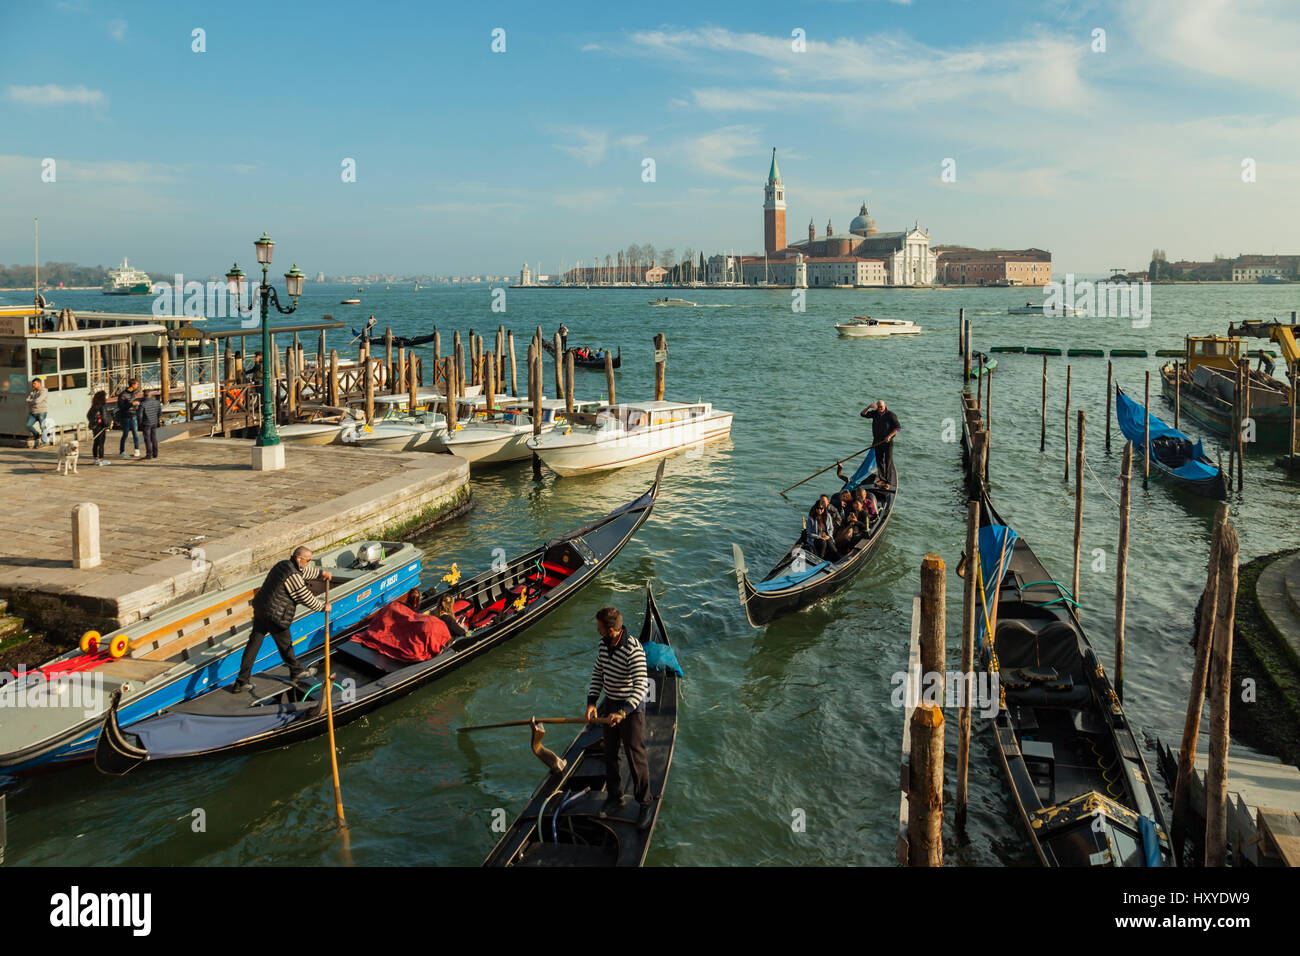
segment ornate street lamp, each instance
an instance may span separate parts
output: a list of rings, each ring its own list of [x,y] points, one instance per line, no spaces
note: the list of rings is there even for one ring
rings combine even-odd
[[[273,303],[280,314],[295,312],[305,276],[295,264],[285,276],[286,291],[294,303],[287,309],[280,305],[276,291],[267,281],[274,243],[265,232],[254,243],[258,263],[262,268],[263,277],[260,288],[262,337],[262,406],[261,425],[254,452],[254,467],[260,470],[283,468],[283,453],[275,421],[275,383],[270,373],[273,367],[269,312],[269,306]],[[235,263],[226,275],[238,309],[243,310],[242,287],[244,274]],[[259,449],[276,449],[272,453]]]

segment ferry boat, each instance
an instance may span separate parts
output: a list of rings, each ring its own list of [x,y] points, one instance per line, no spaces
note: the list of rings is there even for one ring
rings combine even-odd
[[[908,320],[888,319],[878,319],[858,316],[845,323],[837,323],[835,327],[841,337],[867,338],[900,335],[917,334],[922,331],[920,326]]]
[[[548,433],[528,440],[527,444],[553,472],[561,476],[570,476],[610,470],[655,459],[729,436],[734,413],[714,409],[710,402],[687,403],[652,401],[643,403],[599,406],[594,415],[583,414]]]
[[[102,288],[102,293],[106,295],[146,295],[152,292],[152,281],[147,273],[130,267],[125,256],[121,265],[118,269],[109,270],[108,277]]]
[[[527,443],[533,432],[532,408],[525,398],[498,401],[502,408],[490,410],[480,406],[471,419],[446,436],[444,442],[447,451],[474,464],[490,464],[522,460],[531,457],[532,452]],[[559,399],[543,399],[542,434],[548,433],[566,421],[566,402]],[[574,402],[575,412],[580,414],[598,407],[600,403],[594,401]]]
[[[152,716],[165,708],[235,681],[252,624],[252,601],[265,576],[256,574],[228,587],[175,604],[103,637],[92,631],[83,636],[81,647],[54,659],[37,670],[0,673],[0,703],[7,717],[0,724],[0,772],[12,774],[90,757],[114,691],[121,691],[120,719],[131,724]],[[316,555],[312,563],[332,574],[330,631],[334,635],[361,622],[378,608],[419,585],[423,551],[408,543],[376,541],[339,547]],[[289,631],[299,657],[324,643],[325,614],[300,607]],[[267,635],[258,648],[254,672],[270,666],[280,658],[274,639]]]

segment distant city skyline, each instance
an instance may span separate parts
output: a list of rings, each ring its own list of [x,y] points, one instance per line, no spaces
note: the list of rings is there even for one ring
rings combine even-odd
[[[175,3],[154,9],[86,0],[48,0],[0,10],[0,28],[15,42],[0,71],[0,111],[9,135],[0,156],[0,262],[32,262],[32,217],[41,221],[41,259],[113,266],[125,256],[148,271],[218,276],[235,261],[252,273],[252,240],[265,229],[276,241],[275,275],[296,263],[309,274],[517,275],[523,263],[550,274],[636,244],[701,252],[763,253],[762,186],[774,146],[790,188],[790,234],[831,219],[838,231],[864,200],[880,223],[926,227],[935,245],[1049,249],[1058,274],[1144,268],[1157,246],[1176,258],[1300,252],[1300,121],[1295,118],[1300,17],[1282,0],[1144,0],[951,4],[933,0],[738,4],[707,8],[667,1],[648,10],[579,4],[564,10],[512,4],[480,9],[393,5],[365,15],[348,6]],[[356,182],[341,181],[353,161]]]

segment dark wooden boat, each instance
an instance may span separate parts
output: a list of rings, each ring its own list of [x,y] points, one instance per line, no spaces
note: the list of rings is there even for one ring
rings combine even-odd
[[[637,828],[639,807],[633,799],[620,810],[602,819],[599,815],[603,805],[606,768],[602,726],[587,726],[562,755],[566,767],[558,773],[549,773],[530,798],[524,810],[485,860],[484,866],[642,866],[662,803],[677,733],[679,675],[673,669],[649,667],[648,672],[651,686],[646,707],[645,744],[650,775],[650,794],[654,800],[652,821],[644,831]],[[645,617],[639,640],[644,644],[670,644],[650,588],[647,584]],[[624,792],[631,790],[623,760]]]
[[[595,349],[588,349],[589,357],[583,357],[578,354],[573,347],[569,347],[568,351],[573,351],[575,367],[601,370],[605,369],[605,359],[606,351]],[[621,346],[613,359],[612,366],[615,370],[621,367]],[[543,347],[549,354],[554,355],[554,347],[553,342],[543,339]]]
[[[440,677],[533,626],[584,588],[622,549],[651,514],[662,480],[662,464],[649,491],[596,521],[516,557],[503,568],[490,570],[447,588],[426,591],[419,610],[434,614],[444,593],[455,593],[458,614],[465,614],[472,629],[431,658],[415,663],[400,662],[350,639],[364,629],[364,623],[332,639],[330,666],[334,689],[334,724],[340,727]],[[298,684],[290,680],[285,665],[254,673],[252,691],[234,695],[224,689],[204,694],[124,728],[119,726],[115,698],[96,744],[95,764],[105,774],[123,774],[146,762],[234,753],[289,744],[326,732],[326,722],[319,677]],[[323,647],[299,659],[305,665],[323,664]]]
[[[866,566],[877,549],[892,515],[898,487],[896,475],[887,476],[892,487],[888,490],[876,488],[875,451],[871,450],[843,488],[851,491],[864,484],[877,503],[878,514],[866,537],[861,539],[837,563],[825,561],[804,550],[801,537],[759,583],[750,579],[741,547],[732,544],[741,602],[751,626],[758,627],[807,607],[846,586]]]
[[[394,335],[392,342],[394,348],[412,348],[427,344],[435,340],[437,333],[432,333],[426,335],[409,337]],[[373,346],[386,346],[384,336],[370,336],[369,343]],[[366,332],[353,329],[354,342],[364,336]]]
[[[993,723],[995,747],[1025,831],[1041,864],[1049,866],[1176,866],[1154,783],[1123,708],[1079,622],[1068,594],[1045,570],[1024,539],[1007,526],[985,494],[981,514],[978,561],[968,561],[966,573],[977,573],[978,664],[991,679],[996,671],[1001,696]]]
[[[1222,469],[1206,455],[1202,441],[1192,442],[1189,437],[1154,415],[1150,415],[1151,461],[1154,474],[1169,483],[1200,495],[1221,500],[1227,497],[1228,487],[1227,478]],[[1145,409],[1116,386],[1116,415],[1122,433],[1134,445],[1135,469],[1144,461],[1146,436]]]

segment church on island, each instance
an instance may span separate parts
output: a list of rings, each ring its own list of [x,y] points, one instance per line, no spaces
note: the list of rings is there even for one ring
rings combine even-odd
[[[743,257],[741,264],[742,280],[745,285],[814,288],[877,286],[921,286],[935,283],[939,254],[931,249],[929,234],[917,225],[903,231],[880,233],[864,202],[857,216],[850,222],[847,233],[836,233],[828,221],[824,235],[818,237],[814,223],[809,221],[807,239],[786,244],[786,194],[773,149],[770,171],[765,187],[764,216],[764,255]]]

